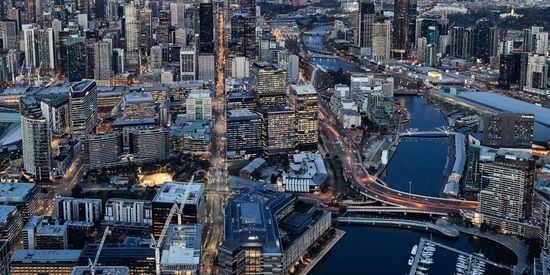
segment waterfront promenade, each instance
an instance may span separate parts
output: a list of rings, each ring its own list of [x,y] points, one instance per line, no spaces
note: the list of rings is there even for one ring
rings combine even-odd
[[[315,256],[308,264],[299,274],[300,275],[305,275],[309,273],[317,264],[333,247],[345,234],[346,232],[342,230],[338,229],[335,229],[335,234],[334,238],[330,241],[330,243],[325,246],[322,251]]]

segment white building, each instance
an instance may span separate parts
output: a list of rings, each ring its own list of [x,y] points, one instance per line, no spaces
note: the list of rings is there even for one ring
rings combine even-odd
[[[192,90],[188,95],[186,102],[186,112],[188,121],[194,121],[203,119],[210,120],[212,119],[212,94],[210,90]]]
[[[180,51],[180,77],[182,81],[195,80],[196,80],[196,67],[197,62],[196,51],[192,48],[182,48]]]
[[[81,221],[90,222],[94,223],[101,220],[102,214],[102,203],[101,199],[76,198],[68,197],[57,197],[55,203],[55,208],[57,217],[62,220],[69,221]]]
[[[215,56],[212,54],[198,54],[197,57],[198,70],[197,77],[198,80],[209,81],[214,81],[215,73]]]
[[[201,234],[202,232],[200,224],[187,224],[183,225],[171,225],[166,237],[161,256],[161,269],[163,270],[163,274],[185,274],[194,275],[199,274],[201,253]]]
[[[115,198],[111,198],[106,202],[105,207],[105,213],[104,222],[107,224],[120,225],[131,224],[148,225],[152,225],[152,208],[151,201],[143,200],[139,200]]]
[[[233,79],[240,79],[247,78],[249,77],[250,67],[249,59],[243,56],[240,56],[238,57],[231,58],[231,75]]]
[[[283,187],[285,191],[294,192],[315,192],[320,191],[321,186],[328,178],[328,174],[322,157],[320,154],[310,153],[302,153],[298,154],[293,154],[289,169],[287,172],[283,173]]]

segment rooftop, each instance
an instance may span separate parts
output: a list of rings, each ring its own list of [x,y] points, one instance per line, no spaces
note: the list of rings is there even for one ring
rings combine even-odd
[[[198,204],[202,195],[204,187],[202,183],[196,183],[174,182],[165,182],[161,187],[157,193],[152,201],[154,203],[176,203],[194,204]]]
[[[19,250],[15,250],[11,258],[11,262],[27,263],[40,262],[42,263],[47,262],[72,262],[76,263],[81,255],[82,250],[33,250],[21,249]]]
[[[115,266],[117,267],[109,266],[97,266],[95,272],[96,275],[129,275],[130,273],[128,267],[122,266]],[[88,266],[75,266],[72,271],[71,275],[86,275],[91,274],[90,269]]]
[[[95,83],[95,82],[91,80],[83,80],[71,86],[71,93],[77,93],[86,91],[90,87],[96,84]]]
[[[228,120],[248,119],[253,118],[259,118],[259,116],[255,113],[247,109],[234,109],[236,110],[231,110],[227,111],[228,115],[227,113]]]
[[[292,90],[296,91],[296,94],[299,95],[315,95],[318,93],[312,84],[306,84],[304,85],[291,85]]]
[[[200,264],[201,242],[201,226],[198,224],[193,224],[191,225],[181,225],[183,226],[172,225],[167,235],[167,239],[165,243],[165,247],[162,252],[161,261],[161,265],[193,265],[197,266]]]
[[[125,104],[136,104],[149,103],[153,103],[155,102],[151,92],[141,92],[143,93],[138,92],[134,92],[124,95],[123,99]]]
[[[5,203],[24,203],[27,199],[28,195],[31,194],[36,187],[36,185],[31,183],[20,183],[4,182],[0,182],[0,203],[4,202]]]
[[[210,94],[212,94],[210,90],[206,90],[202,89],[204,90],[191,90],[188,95],[188,99],[194,99],[209,98],[213,95]]]

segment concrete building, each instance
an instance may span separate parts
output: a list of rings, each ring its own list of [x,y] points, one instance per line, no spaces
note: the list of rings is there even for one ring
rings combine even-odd
[[[94,66],[95,64],[94,73],[94,80],[110,80],[112,73],[112,46],[111,42],[107,40],[102,40],[104,41],[99,41],[94,44]]]
[[[186,102],[186,113],[188,121],[205,120],[212,120],[212,92],[209,90],[192,90],[188,95]]]
[[[212,121],[203,119],[192,121],[187,121],[187,117],[184,115],[178,116],[170,128],[170,137],[171,149],[177,152],[182,152],[197,155],[208,156],[210,153],[210,144]]]
[[[105,214],[103,224],[112,227],[124,227],[135,226],[139,227],[143,226],[148,227],[152,225],[152,206],[151,201],[143,200],[126,199],[116,198],[110,198],[105,204]]]
[[[153,227],[153,234],[157,237],[159,236],[170,211],[174,204],[177,204],[179,208],[183,204],[182,222],[187,223],[192,223],[194,224],[198,222],[198,210],[202,201],[202,199],[204,188],[203,184],[199,183],[171,182],[165,182],[161,187],[152,201]],[[173,215],[172,223],[177,224],[177,215]]]
[[[180,75],[181,81],[189,81],[197,79],[197,57],[195,49],[191,47],[187,47],[180,50]]]
[[[129,275],[131,274],[129,268],[125,266],[97,266],[95,270],[96,274],[108,274],[125,275]],[[70,274],[73,275],[86,275],[90,274],[89,267],[87,266],[75,266]]]
[[[50,146],[51,140],[51,131],[47,120],[44,116],[40,107],[39,101],[33,96],[25,96],[20,98],[21,122],[23,161],[23,166],[25,173],[40,181],[46,181],[50,179],[51,163],[51,150]]]
[[[323,158],[320,154],[310,153],[293,154],[289,165],[289,169],[283,173],[283,187],[286,192],[319,192],[322,186],[328,178],[328,173],[325,166]]]
[[[100,199],[77,198],[67,197],[58,197],[55,201],[55,210],[57,218],[64,221],[84,221],[94,223],[101,221],[103,217],[102,202]]]
[[[37,249],[68,249],[68,243],[67,224],[59,224],[50,217],[40,216],[34,216],[24,225],[22,233],[23,245],[24,249],[28,249],[32,250]]]
[[[69,99],[68,95],[62,94],[47,94],[39,97],[40,105],[42,111],[42,115],[46,118],[47,121],[50,126],[51,132],[53,136],[61,136],[69,132],[70,125],[69,110]]]
[[[234,157],[236,158],[260,152],[262,147],[261,142],[261,120],[259,115],[247,109],[237,109],[227,111],[227,119],[226,123],[227,127],[227,153],[228,157]]]
[[[39,188],[37,185],[30,183],[24,183],[0,182],[0,204],[7,205],[16,206],[20,213],[23,222],[26,223],[28,219],[34,215],[38,207],[38,198]]]
[[[118,132],[108,132],[110,133],[88,135],[84,141],[84,150],[87,164],[90,169],[99,169],[103,167],[108,167],[112,165],[116,165],[121,159],[121,155],[123,147],[122,138],[121,134]]]
[[[374,22],[372,26],[372,56],[371,54],[373,60],[378,61],[389,60],[391,57],[391,25],[390,21],[386,20],[384,21]]]
[[[137,161],[146,162],[166,159],[169,155],[169,130],[159,127],[149,127],[147,128],[138,128],[130,129],[130,152]]]
[[[125,119],[133,119],[158,118],[155,101],[152,94],[148,92],[135,92],[124,95],[120,106],[122,113],[122,117]]]
[[[548,58],[544,56],[534,55],[529,55],[527,58],[527,65],[525,69],[525,75],[524,79],[523,91],[536,94],[546,96],[550,91],[550,87],[548,79],[549,65],[550,62]]]
[[[261,119],[261,135],[262,149],[267,153],[282,153],[294,150],[296,143],[296,118],[295,111],[289,107],[271,106],[259,106],[257,109]]]
[[[197,78],[198,80],[207,81],[214,81],[215,73],[215,56],[212,54],[207,54],[199,53],[197,56]]]
[[[489,115],[484,118],[483,131],[483,138],[482,143],[483,145],[497,148],[523,148],[530,149],[532,145],[534,126],[534,115],[513,113],[501,113],[503,114]]]
[[[295,110],[296,124],[296,147],[300,150],[314,150],[317,148],[318,138],[318,95],[316,90],[311,83],[307,85],[291,85],[289,92],[289,99],[290,107]]]
[[[0,241],[5,241],[8,243],[9,251],[11,251],[15,248],[18,243],[21,236],[22,226],[22,218],[21,213],[16,206],[6,205],[0,205]]]
[[[200,274],[201,258],[201,238],[202,228],[200,224],[188,224],[184,225],[170,225],[163,247],[161,254],[161,269],[163,274],[171,275],[182,274],[196,275]]]
[[[49,249],[45,250],[25,249],[17,250],[13,253],[10,262],[10,274],[15,275],[44,274],[70,275],[79,258],[82,251],[80,250],[61,250]]]
[[[230,59],[231,77],[235,79],[239,79],[248,78],[250,75],[250,64],[249,59],[243,56],[238,56]]]
[[[97,123],[97,98],[96,85],[95,81],[85,80],[73,85],[72,84],[69,95],[70,97],[70,102],[71,134],[74,139],[82,139],[87,135],[95,132],[95,128]]]
[[[155,250],[150,247],[150,239],[132,237],[128,237],[121,243],[105,243],[98,257],[98,264],[101,266],[124,266],[128,268],[131,274],[155,274]],[[99,243],[88,243],[83,249],[78,265],[84,266],[88,263],[89,259],[94,259],[97,254]]]
[[[139,41],[140,35],[139,12],[136,6],[132,3],[124,6],[124,15],[125,19],[124,24],[125,32],[125,68],[130,71],[138,69],[139,64],[140,52]]]

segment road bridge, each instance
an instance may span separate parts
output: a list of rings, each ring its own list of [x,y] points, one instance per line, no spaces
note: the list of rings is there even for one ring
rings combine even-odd
[[[437,233],[447,237],[451,237],[454,238],[459,236],[459,231],[453,228],[441,226],[428,222],[415,221],[398,219],[367,218],[361,217],[338,217],[337,220],[339,223],[350,224],[354,224],[378,226],[402,227],[420,230],[425,230]]]
[[[389,214],[424,214],[432,216],[447,216],[447,212],[432,210],[426,210],[417,208],[407,207],[399,207],[377,206],[363,206],[353,205],[346,208],[347,212],[354,213],[366,213]]]

